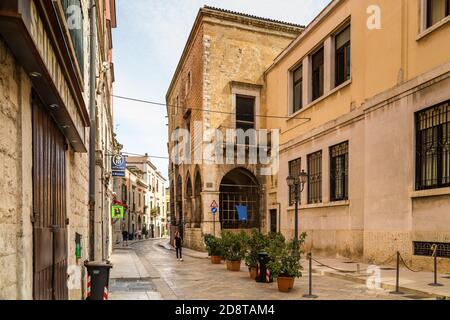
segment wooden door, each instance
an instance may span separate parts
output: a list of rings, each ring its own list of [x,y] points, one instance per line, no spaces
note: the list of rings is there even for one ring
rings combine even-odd
[[[65,139],[51,117],[34,95],[33,100],[33,207],[34,219],[33,226],[34,282],[33,286],[34,300],[64,300],[68,298],[67,279],[67,250],[66,201],[65,197],[66,187],[65,160],[65,152],[66,148]]]

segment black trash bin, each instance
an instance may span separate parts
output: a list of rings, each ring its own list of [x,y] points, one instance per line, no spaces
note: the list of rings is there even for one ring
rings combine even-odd
[[[108,300],[109,280],[110,270],[113,266],[109,261],[93,262],[89,262],[85,261],[85,266],[87,269],[88,279],[87,292],[87,296],[86,300]]]
[[[258,274],[256,278],[256,282],[266,283],[270,283],[273,282],[273,279],[270,271],[267,266],[267,265],[269,261],[269,257],[267,253],[266,252],[262,252],[258,254],[258,267],[257,265]]]

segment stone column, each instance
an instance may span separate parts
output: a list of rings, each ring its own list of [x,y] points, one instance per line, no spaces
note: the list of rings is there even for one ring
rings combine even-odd
[[[209,234],[219,236],[221,231],[220,224],[220,192],[202,192],[202,199],[203,213],[202,222],[203,220],[202,226],[202,230],[204,234]],[[218,211],[215,215],[212,214],[211,209],[211,205],[215,200],[219,206]]]

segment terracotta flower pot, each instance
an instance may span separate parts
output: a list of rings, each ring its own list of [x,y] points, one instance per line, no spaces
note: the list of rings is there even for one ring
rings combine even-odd
[[[219,256],[212,256],[210,257],[211,259],[211,263],[214,264],[221,264],[221,257]]]
[[[294,278],[290,277],[283,277],[279,276],[277,279],[278,288],[280,292],[289,292],[291,288],[292,289],[294,281]]]
[[[226,262],[227,270],[235,272],[239,272],[241,268],[241,261],[231,261],[227,260]]]
[[[252,280],[256,280],[257,276],[257,268],[255,267],[250,267],[249,269],[249,273],[250,277]]]

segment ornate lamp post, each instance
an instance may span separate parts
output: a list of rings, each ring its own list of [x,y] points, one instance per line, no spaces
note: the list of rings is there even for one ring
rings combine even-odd
[[[298,206],[300,199],[302,191],[303,193],[304,187],[305,185],[308,180],[308,175],[303,169],[300,174],[296,177],[292,176],[288,176],[286,180],[289,187],[294,187],[294,191],[295,211],[295,239],[297,242],[299,238],[298,231],[299,233],[298,218]]]

